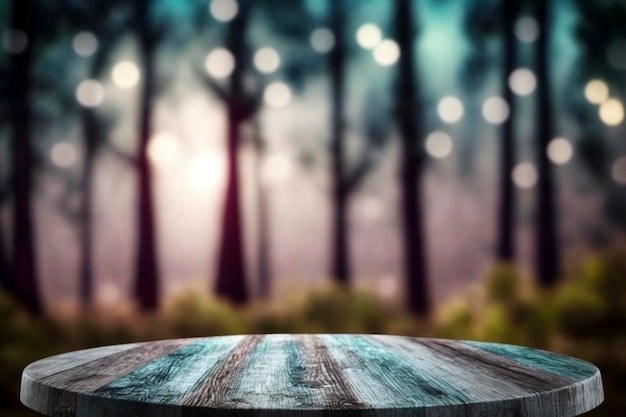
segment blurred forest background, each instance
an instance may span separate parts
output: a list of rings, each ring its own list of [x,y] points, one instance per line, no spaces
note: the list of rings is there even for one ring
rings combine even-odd
[[[558,351],[592,361],[602,368],[608,401],[591,415],[614,416],[626,414],[626,129],[623,100],[626,95],[626,1],[615,0],[5,0],[0,7],[0,415],[31,415],[18,404],[19,374],[28,362],[62,351],[127,341],[218,334],[264,332],[376,332],[488,340],[528,345]]]

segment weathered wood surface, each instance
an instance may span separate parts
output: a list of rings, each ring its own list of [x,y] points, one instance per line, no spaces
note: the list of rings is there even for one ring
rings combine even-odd
[[[25,405],[46,415],[76,417],[204,417],[213,416],[262,417],[486,417],[571,417],[591,410],[604,400],[600,373],[594,365],[577,359],[522,347],[487,343],[374,335],[251,335],[171,340],[105,347],[68,353],[37,361],[27,367],[22,374],[21,399]]]

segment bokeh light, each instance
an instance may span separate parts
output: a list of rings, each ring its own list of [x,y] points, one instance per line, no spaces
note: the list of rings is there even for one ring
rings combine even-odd
[[[608,86],[604,81],[600,80],[590,80],[586,85],[584,91],[585,96],[588,101],[593,104],[601,104],[609,98],[609,90]]]
[[[21,30],[17,29],[11,29],[4,32],[2,38],[2,44],[4,48],[8,53],[13,54],[19,54],[26,50],[28,43],[28,38],[25,32]]]
[[[208,191],[223,186],[226,178],[226,168],[223,157],[215,153],[209,153],[198,157],[188,165],[188,174],[189,182],[192,188],[197,191]]]
[[[177,138],[173,134],[166,132],[160,132],[152,137],[149,142],[147,152],[151,161],[160,166],[166,166],[172,164],[178,156],[179,150],[179,143]]]
[[[326,53],[332,50],[335,44],[335,37],[331,30],[324,28],[317,28],[311,33],[310,40],[311,47],[318,53]]]
[[[550,160],[555,164],[559,165],[563,165],[569,162],[573,155],[573,148],[571,144],[567,139],[563,138],[554,138],[548,145],[547,150],[547,154]]]
[[[236,0],[212,0],[209,6],[209,10],[212,16],[218,21],[227,22],[235,18],[237,14],[239,9],[238,4]]]
[[[375,61],[382,66],[391,66],[397,62],[400,56],[400,49],[398,45],[394,40],[387,39],[380,42],[375,48],[373,54]]]
[[[365,220],[370,221],[374,221],[380,219],[383,215],[385,211],[383,200],[376,197],[371,196],[360,199],[357,206],[357,210],[360,216]]]
[[[520,68],[512,72],[509,78],[509,86],[512,91],[516,94],[522,96],[526,96],[531,94],[536,90],[537,81],[535,75],[531,70],[524,68]]]
[[[599,115],[602,122],[609,126],[616,126],[622,123],[624,119],[624,107],[622,103],[619,99],[612,98],[602,103],[599,109]]]
[[[104,89],[101,84],[101,83],[95,80],[87,79],[89,80],[85,80],[79,84],[76,90],[76,98],[79,103],[83,106],[88,107],[97,107],[103,102],[104,98]]]
[[[294,165],[292,159],[286,153],[274,153],[266,157],[263,163],[261,171],[261,179],[264,184],[268,186],[277,186],[285,183],[292,177],[294,170]]]
[[[515,185],[520,188],[527,189],[534,187],[536,185],[538,178],[537,170],[533,164],[524,162],[515,166],[512,173],[512,178]]]
[[[517,20],[514,26],[514,32],[517,38],[521,41],[525,43],[530,43],[534,42],[538,39],[540,32],[540,28],[536,20],[532,17],[528,16],[524,16]]]
[[[271,107],[276,108],[281,108],[286,106],[290,102],[291,98],[291,91],[289,86],[282,82],[277,81],[271,83],[265,88],[264,93],[264,99],[267,104]]]
[[[112,74],[112,79],[115,85],[120,88],[124,89],[128,89],[134,87],[139,81],[140,77],[140,73],[138,68],[136,64],[132,62],[128,61],[123,61],[118,63],[113,67]]]
[[[495,125],[503,123],[508,119],[510,112],[509,106],[507,102],[503,98],[499,97],[489,97],[484,103],[482,107],[482,112],[483,116],[487,122]]]
[[[626,39],[620,39],[611,43],[608,49],[607,53],[607,57],[610,65],[617,69],[621,69],[622,70],[626,69]]]
[[[281,60],[279,55],[275,49],[267,47],[259,49],[254,56],[254,64],[257,69],[261,72],[266,73],[273,73],[279,68]]]
[[[97,51],[98,45],[98,41],[96,37],[90,32],[79,32],[73,39],[72,45],[74,50],[77,55],[84,57],[88,57],[92,55]]]
[[[232,74],[235,67],[235,60],[231,52],[224,48],[216,48],[207,55],[205,62],[205,68],[209,75],[215,78],[225,78]]]
[[[76,161],[77,157],[77,153],[75,147],[71,144],[67,142],[59,142],[53,146],[50,152],[50,157],[53,163],[57,166],[63,168],[67,168],[72,166]]]
[[[626,185],[626,156],[622,156],[617,159],[613,164],[611,171],[614,181],[620,185]]]
[[[359,27],[356,34],[356,38],[357,42],[362,48],[367,49],[372,49],[378,45],[382,40],[382,33],[379,27],[371,23],[367,23]]]
[[[453,144],[452,140],[448,134],[444,132],[439,131],[435,131],[430,134],[427,138],[425,144],[425,148],[428,154],[433,157],[438,159],[442,159],[448,156],[451,152],[453,148]]]
[[[397,295],[400,289],[399,280],[390,275],[385,275],[378,280],[376,284],[376,291],[379,296],[383,299],[391,300]]]
[[[452,124],[460,121],[463,116],[464,112],[464,108],[462,102],[458,98],[453,96],[448,96],[450,97],[445,97],[439,101],[437,109],[438,110],[438,114],[441,120],[446,123]]]

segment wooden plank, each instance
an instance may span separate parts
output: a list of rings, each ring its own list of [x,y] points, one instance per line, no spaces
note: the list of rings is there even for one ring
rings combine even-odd
[[[235,389],[238,379],[250,356],[263,337],[264,336],[254,335],[246,338],[234,349],[230,353],[220,364],[217,369],[213,370],[202,377],[200,383],[195,387],[191,389],[190,394],[186,395],[180,402],[180,405],[200,407],[225,408],[237,408],[243,405],[240,401],[229,396],[230,392]]]
[[[32,363],[24,370],[31,378],[36,379],[55,374],[113,354],[138,347],[142,343],[134,343],[132,344],[127,344],[101,347],[76,351],[53,356]]]
[[[193,339],[180,339],[154,343],[146,343],[96,359],[61,372],[55,372],[37,380],[31,377],[24,371],[22,378],[22,401],[28,401],[29,407],[44,414],[58,416],[73,416],[75,412],[76,397],[77,393],[88,393],[120,377],[173,350],[190,343]]]
[[[132,372],[105,385],[92,392],[92,394],[108,398],[116,398],[142,402],[142,401],[159,403],[178,402],[194,388],[205,375],[214,373],[215,369],[230,352],[233,348],[244,340],[245,336],[230,336],[207,339],[202,339],[173,351]]]
[[[469,341],[464,341],[462,343],[491,353],[507,359],[516,361],[530,367],[564,377],[573,380],[578,380],[591,377],[597,372],[597,368],[590,364],[575,358],[525,347],[503,344],[499,344]]]

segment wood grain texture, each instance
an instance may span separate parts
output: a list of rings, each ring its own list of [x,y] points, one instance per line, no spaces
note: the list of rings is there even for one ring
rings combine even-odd
[[[603,401],[602,381],[598,369],[589,363],[562,355],[516,346],[476,342],[375,335],[251,335],[172,340],[106,347],[68,353],[37,361],[26,368],[22,376],[21,399],[25,405],[45,415],[75,417],[221,417],[484,417],[571,417],[593,409]]]

